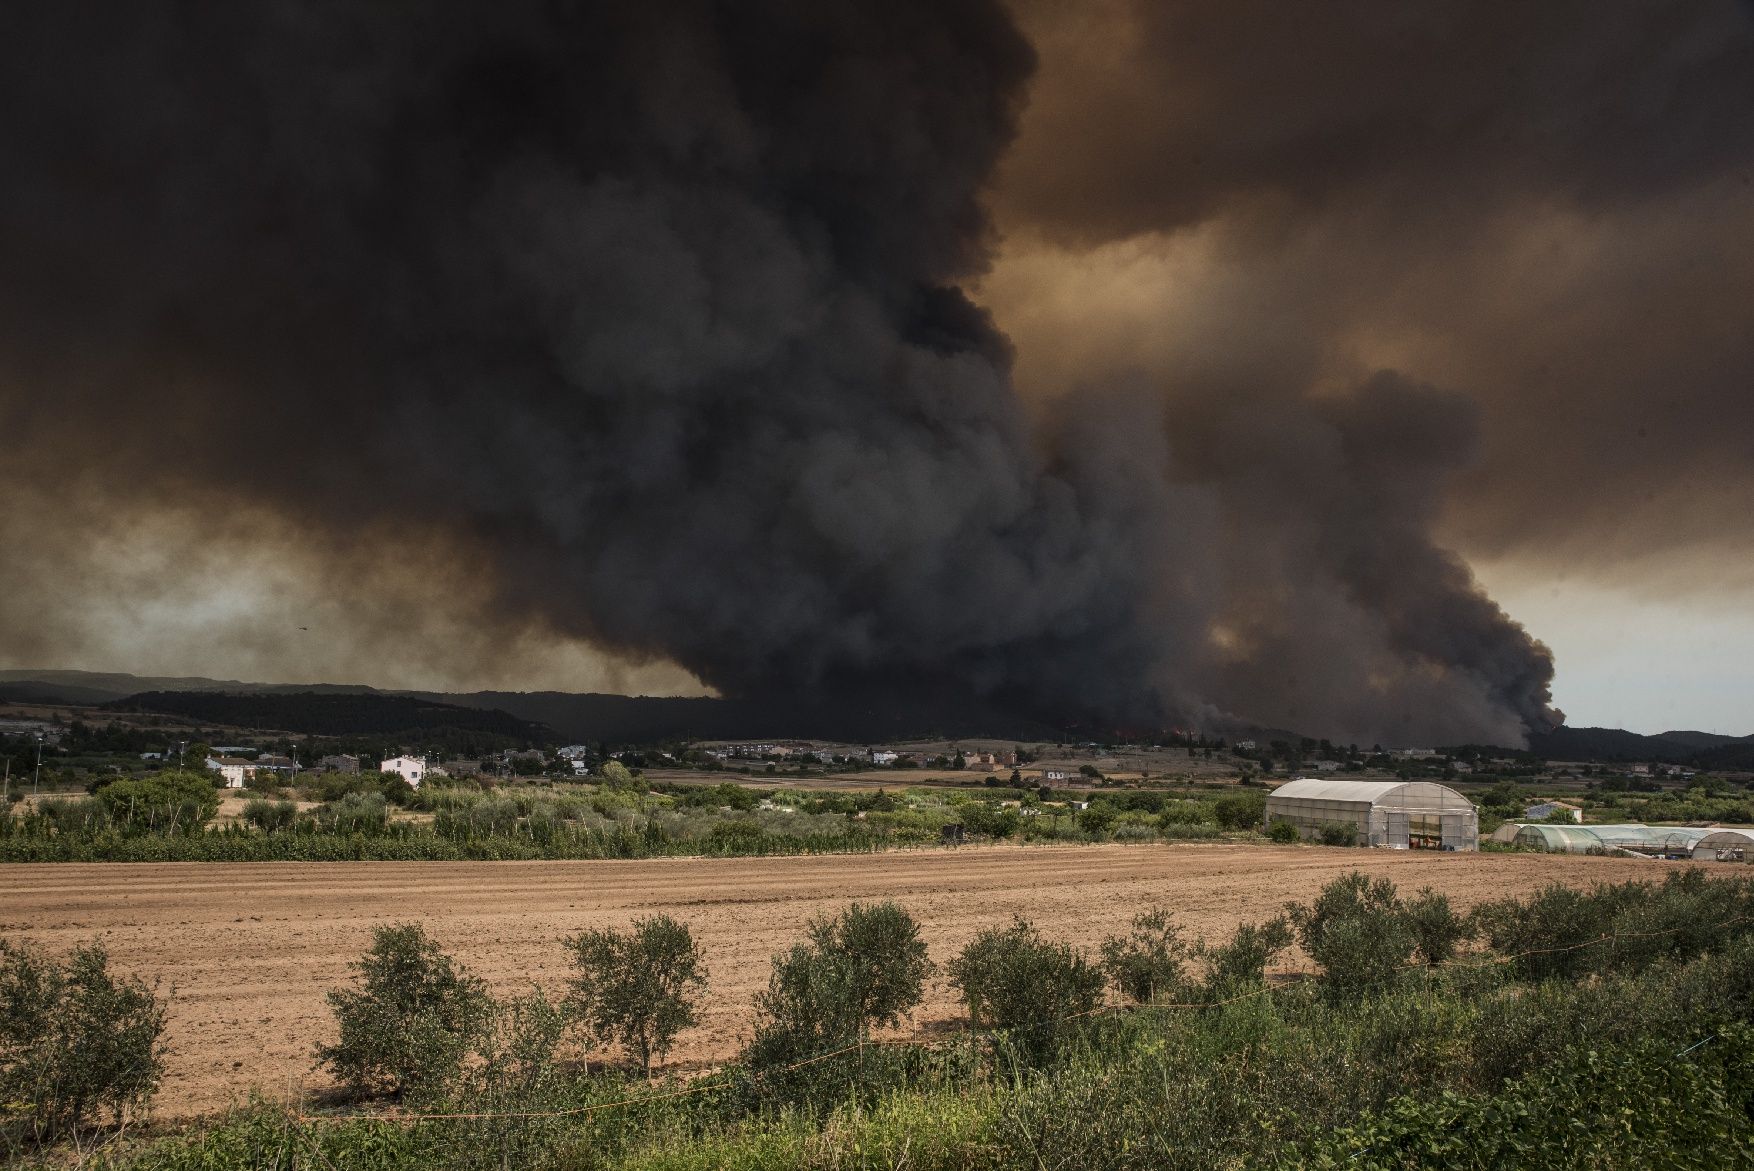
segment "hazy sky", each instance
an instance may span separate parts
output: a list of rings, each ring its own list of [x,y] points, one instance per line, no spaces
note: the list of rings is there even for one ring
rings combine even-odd
[[[1512,737],[1559,707],[1572,725],[1754,730],[1754,4],[1731,0],[1279,4],[1185,0],[919,0],[835,15],[759,0],[728,23],[715,0],[678,0],[583,28],[539,4],[500,3],[404,29],[393,15],[278,0],[222,17],[146,2],[100,31],[44,8],[0,48],[0,150],[22,161],[0,203],[0,664],[438,688],[535,687],[656,693],[940,680],[1113,715],[1241,716],[1359,739]]]

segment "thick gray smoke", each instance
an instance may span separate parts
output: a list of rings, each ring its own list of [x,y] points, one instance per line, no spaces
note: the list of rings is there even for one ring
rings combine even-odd
[[[15,15],[0,61],[0,401],[15,476],[71,467],[140,505],[227,498],[269,508],[332,544],[387,527],[444,538],[492,583],[488,616],[530,616],[623,653],[671,658],[726,693],[901,687],[980,692],[1090,720],[1154,724],[1256,717],[1355,739],[1511,739],[1549,720],[1550,659],[1429,538],[1431,521],[1472,425],[1465,403],[1386,374],[1322,402],[1250,415],[1250,387],[1218,396],[1196,430],[1170,429],[1153,393],[1112,383],[1067,399],[1049,427],[1034,426],[1011,391],[1009,343],[959,287],[983,271],[993,239],[981,200],[1023,103],[1034,53],[993,0],[946,0],[432,4],[268,1],[246,4],[41,5]],[[1254,517],[1260,548],[1215,550]]]
[[[1163,311],[1176,346],[1144,357],[1155,378],[1182,396],[1214,371],[1294,398],[1363,358],[1467,395],[1480,409],[1480,459],[1457,479],[1446,532],[1469,556],[1610,588],[1640,583],[1655,597],[1750,582],[1744,550],[1754,534],[1754,337],[1747,312],[1754,293],[1754,49],[1754,4],[1746,0],[1551,0],[1530,4],[1453,0],[1346,0],[1305,6],[1262,0],[1016,0],[1043,62],[1021,138],[1002,164],[999,217],[1014,241],[1036,234],[1075,252],[1131,241],[1202,241],[1197,258],[1176,264],[1167,288],[1190,293]],[[1055,346],[1089,378],[1114,352],[1099,309],[1085,305]]]

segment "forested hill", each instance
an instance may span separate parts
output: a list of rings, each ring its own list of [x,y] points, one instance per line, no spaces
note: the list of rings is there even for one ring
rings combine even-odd
[[[946,736],[979,736],[1023,740],[1057,738],[1065,729],[980,698],[911,693],[898,689],[895,693],[851,698],[839,695],[786,695],[747,698],[655,697],[549,692],[488,692],[426,695],[468,705],[501,708],[554,728],[566,739],[591,742],[640,743],[692,739],[808,739],[860,743]]]
[[[175,715],[213,725],[339,737],[451,731],[479,733],[532,744],[552,743],[556,736],[545,724],[519,718],[501,710],[449,704],[421,698],[377,693],[289,692],[151,691],[128,696],[104,706],[111,710]]]
[[[1706,769],[1754,769],[1754,737],[1733,737],[1701,732],[1669,732],[1648,736],[1617,729],[1561,727],[1550,732],[1531,736],[1529,751],[1542,759],[1602,762],[1660,761]]]

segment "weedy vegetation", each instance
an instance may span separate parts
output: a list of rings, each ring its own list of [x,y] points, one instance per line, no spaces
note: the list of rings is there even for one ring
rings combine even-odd
[[[1184,941],[1168,909],[1151,908],[1102,944],[1099,961],[1021,921],[984,931],[944,965],[968,1012],[967,1029],[931,1040],[884,1035],[917,1007],[934,970],[911,914],[897,904],[860,905],[810,924],[804,941],[777,956],[750,1046],[727,1067],[688,1079],[662,1067],[667,1023],[684,1022],[703,973],[685,925],[658,919],[567,941],[578,968],[571,998],[495,1001],[413,925],[384,928],[356,969],[355,985],[331,997],[340,1041],[321,1050],[352,1095],[316,1118],[263,1102],[159,1138],[118,1140],[84,1155],[88,1165],[126,1171],[332,1167],[474,1169],[924,1168],[928,1171],[1071,1169],[1529,1167],[1536,1168],[1754,1167],[1754,881],[1687,870],[1665,879],[1490,902],[1465,917],[1429,891],[1406,899],[1389,882],[1352,873],[1270,921],[1241,926],[1227,941]],[[585,1066],[568,1049],[580,1038],[623,1055],[622,1063]],[[1308,953],[1311,971],[1266,977],[1294,940]],[[41,997],[7,995],[8,1014],[46,1011]],[[25,1134],[51,1143],[53,1128]]]

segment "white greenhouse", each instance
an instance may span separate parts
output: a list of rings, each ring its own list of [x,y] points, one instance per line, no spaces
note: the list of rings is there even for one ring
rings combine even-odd
[[[1304,839],[1351,840],[1359,844],[1397,848],[1425,848],[1472,851],[1478,848],[1478,811],[1468,798],[1446,786],[1424,781],[1361,781],[1297,778],[1276,789],[1266,797],[1265,825],[1284,820],[1292,824]]]
[[[1696,860],[1754,863],[1754,829],[1716,829],[1693,844],[1692,857]]]

